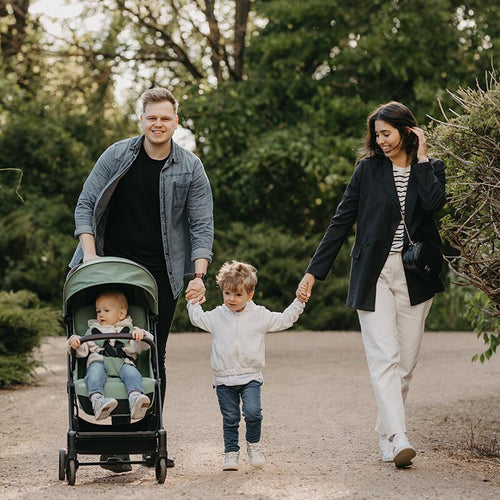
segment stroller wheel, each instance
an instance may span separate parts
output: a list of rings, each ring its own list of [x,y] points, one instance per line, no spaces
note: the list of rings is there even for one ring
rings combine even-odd
[[[68,485],[72,485],[71,486],[75,484],[76,476],[76,463],[74,459],[69,459],[68,461],[67,459],[66,473],[66,477]]]
[[[67,456],[66,451],[65,449],[59,449],[59,480],[63,481],[65,479],[66,463]]]
[[[157,463],[155,468],[156,478],[159,484],[163,484],[164,483],[166,478],[167,470],[166,458],[163,457],[158,459]]]

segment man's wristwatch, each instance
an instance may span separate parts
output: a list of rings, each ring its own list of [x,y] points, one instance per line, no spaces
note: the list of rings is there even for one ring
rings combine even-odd
[[[194,276],[194,278],[201,278],[204,284],[205,283],[206,283],[208,276],[208,274],[206,273],[195,273]]]

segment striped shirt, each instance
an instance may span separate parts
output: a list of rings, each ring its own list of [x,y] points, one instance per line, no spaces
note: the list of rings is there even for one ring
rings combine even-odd
[[[405,204],[408,182],[411,170],[411,167],[400,167],[393,164],[393,175],[403,217],[405,214]],[[398,252],[402,250],[404,241],[405,227],[402,218],[395,232],[391,248],[391,252]]]

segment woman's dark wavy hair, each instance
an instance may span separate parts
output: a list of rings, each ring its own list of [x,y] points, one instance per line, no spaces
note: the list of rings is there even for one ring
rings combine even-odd
[[[417,136],[409,131],[407,127],[414,127],[418,126],[415,118],[411,111],[404,105],[396,101],[392,101],[381,105],[374,110],[367,118],[367,128],[365,140],[365,144],[359,152],[358,159],[374,157],[384,154],[382,150],[376,141],[375,126],[375,120],[381,120],[387,122],[399,131],[403,141],[403,146],[409,157],[413,161],[416,157],[418,146],[418,140]]]

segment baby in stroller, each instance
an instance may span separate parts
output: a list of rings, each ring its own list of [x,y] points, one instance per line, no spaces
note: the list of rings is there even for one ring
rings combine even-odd
[[[118,290],[108,290],[98,296],[95,303],[97,318],[88,320],[88,329],[85,335],[105,333],[131,333],[133,339],[126,341],[115,339],[91,341],[81,343],[78,335],[73,335],[67,340],[68,350],[75,350],[77,358],[88,358],[85,382],[92,405],[95,419],[102,420],[108,418],[118,404],[117,399],[104,397],[104,385],[108,376],[119,376],[125,385],[127,390],[131,419],[142,419],[150,405],[150,398],[143,393],[142,382],[142,376],[135,364],[138,354],[149,349],[149,345],[141,340],[146,337],[153,341],[153,336],[145,330],[133,326],[132,320],[128,314],[128,304],[125,294]]]

